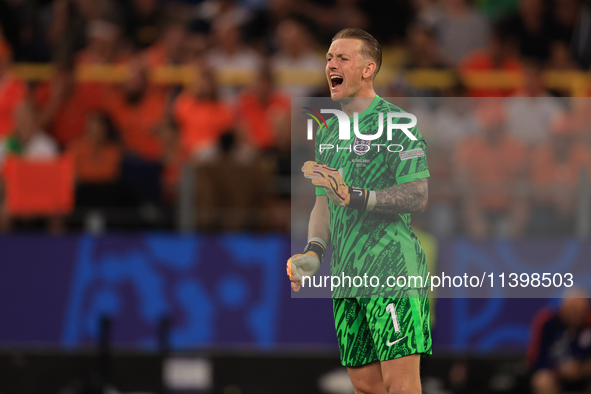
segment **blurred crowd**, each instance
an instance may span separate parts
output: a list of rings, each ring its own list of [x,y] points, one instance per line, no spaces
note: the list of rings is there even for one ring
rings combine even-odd
[[[531,372],[531,393],[537,394],[581,393],[589,392],[591,379],[591,311],[588,293],[579,289],[568,291],[558,307],[545,307],[537,313],[532,323],[530,334],[530,340],[526,356],[526,360]]]
[[[523,96],[496,98],[472,98],[456,97],[421,99],[406,99],[400,104],[417,116],[419,127],[427,142],[427,154],[431,176],[429,187],[429,204],[425,215],[415,216],[415,223],[439,236],[466,234],[476,238],[501,237],[582,235],[591,217],[588,211],[591,179],[591,100],[587,98],[560,98],[529,93]]]
[[[53,159],[67,154],[74,162],[77,209],[134,208],[140,224],[162,225],[182,203],[180,190],[194,189],[189,203],[197,206],[193,224],[199,228],[240,228],[288,229],[290,216],[289,194],[290,156],[290,96],[327,96],[328,88],[308,81],[315,74],[322,80],[325,52],[332,36],[343,27],[360,27],[376,35],[384,50],[383,74],[393,75],[377,90],[382,97],[443,96],[452,98],[434,105],[409,101],[401,107],[417,115],[428,142],[433,184],[429,211],[417,222],[441,236],[465,232],[475,236],[518,236],[530,233],[573,234],[581,169],[591,170],[587,124],[588,102],[553,98],[569,92],[547,90],[542,77],[545,71],[588,70],[591,60],[588,26],[591,21],[591,5],[582,0],[392,0],[385,2],[362,0],[235,0],[174,1],[154,0],[0,0],[0,162],[10,157]],[[397,71],[422,68],[452,70],[456,76],[473,71],[502,71],[521,76],[520,88],[467,88],[459,82],[447,89],[418,88],[398,77]],[[24,80],[11,70],[13,63],[52,63],[51,77]],[[119,65],[125,69],[123,81],[85,79],[80,70],[103,65]],[[184,66],[186,78],[176,83],[154,83],[153,69],[167,66]],[[3,203],[0,213],[1,230],[20,225]],[[514,96],[503,103],[492,100],[463,105],[459,97],[493,97]],[[51,228],[63,229],[67,224],[62,217]],[[241,78],[241,72],[251,72],[255,77]],[[196,169],[188,177],[185,169]]]

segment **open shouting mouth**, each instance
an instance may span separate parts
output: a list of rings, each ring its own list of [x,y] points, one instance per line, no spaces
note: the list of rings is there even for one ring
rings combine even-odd
[[[343,83],[344,81],[343,77],[339,75],[332,75],[330,78],[331,85],[331,89],[334,90],[338,89]]]

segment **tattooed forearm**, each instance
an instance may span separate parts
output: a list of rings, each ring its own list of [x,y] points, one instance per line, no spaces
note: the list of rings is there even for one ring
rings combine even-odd
[[[381,190],[376,191],[376,203],[374,211],[384,213],[416,213],[423,212],[427,204],[428,196],[428,186],[427,179],[422,179],[416,181],[405,183]]]

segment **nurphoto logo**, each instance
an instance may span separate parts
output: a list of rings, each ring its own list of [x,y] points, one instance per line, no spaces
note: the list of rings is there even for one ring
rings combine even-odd
[[[321,109],[320,113],[308,107],[302,107],[314,113],[304,112],[305,114],[309,115],[312,119],[308,119],[307,126],[307,140],[313,140],[313,118],[318,125],[319,129],[323,127],[328,130],[327,122],[321,114],[328,113],[335,115],[339,123],[339,139],[343,140],[347,140],[351,139],[350,121],[346,113],[340,110],[332,109]],[[418,140],[409,130],[416,126],[417,120],[415,115],[408,113],[389,112],[386,117],[387,121],[387,125],[386,129],[387,135],[387,140],[392,140],[393,130],[400,129],[410,140]],[[372,141],[382,137],[384,126],[384,113],[380,112],[378,116],[378,131],[374,134],[361,134],[359,131],[359,113],[355,112],[353,124],[355,134],[359,139]],[[399,119],[406,118],[411,120],[410,123],[401,124],[399,123],[394,123],[393,119]]]
[[[345,146],[335,146],[331,144],[319,144],[319,155],[327,150],[334,149],[338,151],[344,149],[355,152],[358,156],[364,155],[371,149],[373,141],[381,137],[384,131],[384,113],[380,112],[378,118],[377,132],[374,134],[361,134],[359,130],[359,113],[355,112],[353,118],[353,130],[356,137],[353,145]],[[339,140],[351,140],[351,131],[350,120],[346,113],[340,110],[332,109],[320,109],[320,112],[308,107],[302,107],[310,112],[303,113],[311,117],[307,121],[307,140],[313,140],[313,120],[317,123],[319,132],[323,128],[328,131],[328,126],[326,120],[322,115],[327,113],[335,115],[339,125]],[[400,130],[411,140],[416,141],[417,137],[413,135],[410,131],[417,123],[417,119],[415,115],[408,113],[390,112],[386,114],[386,132],[387,140],[391,142],[394,130]],[[390,152],[400,152],[404,151],[404,147],[399,144],[373,144],[380,153],[380,147],[384,147]],[[410,119],[410,123],[395,123],[394,119]]]

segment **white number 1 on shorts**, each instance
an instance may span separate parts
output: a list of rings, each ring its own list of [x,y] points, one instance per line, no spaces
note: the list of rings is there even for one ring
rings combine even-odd
[[[399,322],[396,311],[395,305],[394,303],[390,303],[389,305],[388,303],[386,310],[389,311],[392,317],[393,324],[395,332],[398,333],[402,330],[400,330]]]

